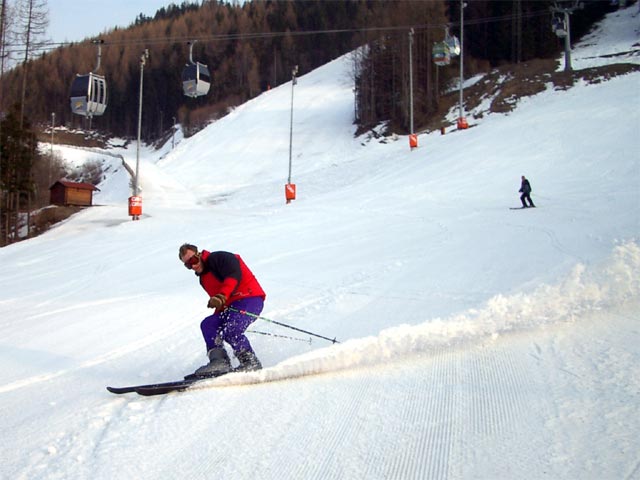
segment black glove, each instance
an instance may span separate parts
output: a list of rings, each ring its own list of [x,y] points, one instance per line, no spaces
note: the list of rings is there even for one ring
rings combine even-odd
[[[225,295],[220,293],[215,295],[211,297],[210,298],[208,302],[208,308],[212,308],[217,310],[224,306],[227,300]]]

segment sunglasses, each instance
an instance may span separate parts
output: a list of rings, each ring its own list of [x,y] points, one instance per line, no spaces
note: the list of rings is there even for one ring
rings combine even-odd
[[[200,257],[198,254],[194,254],[194,255],[184,262],[183,261],[185,268],[186,268],[190,270],[197,265],[200,261]]]

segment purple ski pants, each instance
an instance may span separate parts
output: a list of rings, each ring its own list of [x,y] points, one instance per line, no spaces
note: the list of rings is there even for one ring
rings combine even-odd
[[[217,312],[207,317],[202,321],[200,326],[206,345],[208,351],[213,348],[218,348],[223,346],[223,342],[228,343],[232,348],[234,352],[247,351],[253,352],[250,342],[244,334],[249,325],[255,321],[254,317],[227,309],[221,312]],[[233,302],[230,306],[235,309],[245,311],[257,315],[261,313],[264,303],[263,299],[259,297],[249,297]]]

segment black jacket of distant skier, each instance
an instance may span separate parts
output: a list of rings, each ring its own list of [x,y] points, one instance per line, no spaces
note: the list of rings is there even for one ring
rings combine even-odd
[[[519,192],[529,195],[530,194],[532,190],[529,182],[528,179],[524,178],[523,178]]]

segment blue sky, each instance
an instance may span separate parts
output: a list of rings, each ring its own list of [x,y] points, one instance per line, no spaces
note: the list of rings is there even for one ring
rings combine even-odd
[[[47,36],[55,42],[80,41],[87,37],[97,35],[116,26],[125,27],[132,23],[138,14],[142,13],[151,16],[159,9],[170,4],[181,4],[181,0],[96,0],[48,0],[50,22]]]

